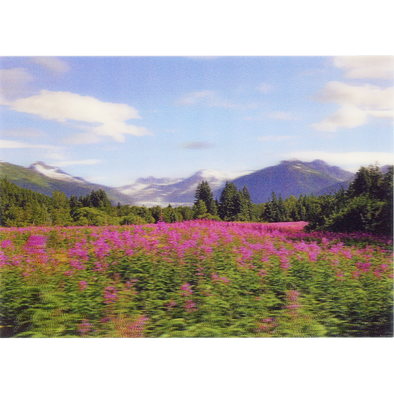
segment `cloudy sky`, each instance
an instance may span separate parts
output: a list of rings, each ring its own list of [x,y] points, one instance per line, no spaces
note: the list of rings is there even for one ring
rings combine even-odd
[[[355,172],[361,166],[377,162],[381,165],[393,164],[393,81],[394,57],[309,57],[258,56],[248,57],[0,57],[0,159],[25,167],[39,160],[90,181],[112,186],[126,185],[143,176],[185,177],[201,169],[214,169],[226,172],[256,170],[293,158],[309,161],[319,159]]]

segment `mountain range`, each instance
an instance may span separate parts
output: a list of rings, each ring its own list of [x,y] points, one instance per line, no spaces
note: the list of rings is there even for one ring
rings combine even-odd
[[[5,162],[0,162],[0,177],[6,176],[10,181],[19,186],[49,195],[56,190],[63,192],[69,197],[73,195],[79,196],[88,194],[93,190],[103,189],[112,203],[152,206],[157,205],[166,206],[170,203],[174,206],[181,205],[193,205],[196,188],[203,179],[208,182],[215,198],[219,199],[221,193],[227,181],[233,182],[239,190],[246,186],[254,203],[266,202],[273,192],[286,198],[292,195],[297,197],[302,194],[307,195],[312,194],[319,195],[338,190],[341,186],[346,189],[355,175],[336,166],[331,166],[320,160],[305,162],[296,159],[283,161],[279,164],[256,171],[250,171],[227,173],[214,170],[202,170],[186,178],[139,178],[132,184],[120,187],[110,187],[98,184],[90,183],[79,177],[75,177],[56,167],[47,165],[42,162],[36,162],[28,168]]]
[[[18,186],[51,196],[54,191],[58,190],[65,193],[69,197],[73,195],[79,196],[88,194],[93,190],[103,189],[112,203],[130,204],[134,202],[129,197],[116,191],[116,189],[102,185],[90,183],[79,177],[72,176],[64,172],[59,168],[47,165],[40,161],[33,164],[29,168],[5,162],[0,162],[0,177],[6,176],[8,180]]]

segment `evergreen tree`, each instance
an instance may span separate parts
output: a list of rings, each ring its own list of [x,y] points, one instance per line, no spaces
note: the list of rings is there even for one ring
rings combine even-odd
[[[198,201],[193,207],[193,217],[196,219],[200,219],[204,217],[208,212],[207,209],[205,202],[202,200],[198,200]]]
[[[237,198],[239,198],[237,189],[234,184],[227,181],[219,199],[219,215],[222,220],[226,221],[230,221],[235,220],[238,213],[237,206]]]
[[[70,205],[69,200],[64,193],[59,191],[53,192],[50,206],[49,211],[53,225],[65,226],[71,224],[72,220],[70,213]]]
[[[197,205],[199,201],[203,201],[205,204],[208,213],[212,215],[217,215],[217,206],[213,198],[213,195],[210,187],[208,183],[208,182],[203,180],[202,182],[198,184],[195,194],[195,200],[194,205]]]

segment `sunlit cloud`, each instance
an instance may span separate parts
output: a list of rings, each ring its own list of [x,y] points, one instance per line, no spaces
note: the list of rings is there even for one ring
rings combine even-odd
[[[385,89],[373,85],[367,84],[355,86],[340,82],[333,81],[326,84],[326,86],[314,96],[314,99],[321,102],[331,102],[339,104],[341,108],[332,115],[320,122],[311,125],[316,131],[336,132],[338,127],[352,128],[360,126],[368,122],[368,116],[391,119],[393,118],[394,98],[394,88],[390,87]]]
[[[338,127],[352,128],[363,125],[367,122],[367,115],[366,111],[363,111],[352,105],[344,105],[332,115],[319,123],[314,124],[310,125],[317,131],[336,132]]]
[[[73,133],[62,139],[62,143],[68,145],[81,145],[94,144],[102,142],[102,138],[95,134],[90,132],[85,132],[87,133]]]
[[[292,140],[296,138],[296,136],[292,135],[282,135],[284,136],[276,135],[265,135],[267,136],[263,136],[256,138],[260,141],[267,142],[282,142]]]
[[[28,94],[32,94],[29,85],[34,79],[26,69],[22,68],[13,68],[11,69],[0,69],[0,105],[7,105],[9,101],[21,96]]]
[[[266,83],[262,83],[255,89],[261,93],[266,94],[273,90],[273,89],[272,85]]]
[[[40,65],[49,70],[56,73],[64,73],[70,70],[69,66],[65,61],[55,57],[46,57],[44,56],[40,57],[32,57],[29,62]]]
[[[131,107],[126,104],[122,104],[103,102],[93,97],[80,95],[68,92],[54,92],[43,90],[37,95],[15,100],[8,104],[11,109],[16,111],[40,116],[41,118],[61,122],[68,120],[78,121],[92,123],[91,128],[91,132],[103,136],[110,136],[115,140],[121,142],[125,140],[124,134],[128,134],[136,136],[149,135],[153,134],[144,128],[126,124],[126,121],[132,119],[140,119],[138,112],[135,108]]]
[[[31,139],[43,137],[47,134],[41,130],[33,128],[26,127],[22,127],[22,128],[15,129],[1,130],[0,132],[3,137],[10,137],[27,138]]]
[[[354,79],[366,78],[377,79],[392,79],[394,76],[394,56],[340,56],[334,58],[333,61],[334,65],[338,68],[344,69],[346,71],[345,78]]]
[[[39,144],[34,144],[23,142],[8,140],[0,140],[0,149],[22,149],[26,148],[33,149],[58,149],[61,147],[51,145]]]
[[[289,112],[279,111],[275,111],[267,115],[270,118],[272,118],[280,120],[287,120],[289,121],[296,120],[300,119],[298,117]]]
[[[226,98],[221,97],[217,92],[209,90],[200,91],[192,92],[179,99],[175,103],[176,105],[187,106],[200,106],[221,108],[232,109],[239,109],[254,108],[258,107],[258,104],[252,102],[243,104],[234,102]]]
[[[67,161],[60,161],[52,164],[50,165],[62,167],[68,166],[81,165],[96,165],[102,162],[101,160],[95,159],[84,159],[86,160]]]

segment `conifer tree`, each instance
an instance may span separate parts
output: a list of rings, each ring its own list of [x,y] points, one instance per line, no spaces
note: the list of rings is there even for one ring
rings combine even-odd
[[[198,201],[193,207],[193,216],[195,219],[204,218],[202,217],[208,213],[206,205],[204,201],[202,200],[198,200]]]
[[[53,192],[50,206],[49,211],[53,225],[58,225],[62,226],[71,224],[72,219],[70,213],[70,205],[69,200],[64,193],[59,191]]]
[[[222,220],[228,221],[235,220],[238,212],[236,207],[237,203],[236,201],[238,192],[236,187],[234,184],[227,181],[219,199],[219,215]]]
[[[202,182],[198,184],[195,195],[195,200],[194,205],[196,205],[199,201],[203,201],[205,204],[208,213],[214,216],[217,215],[217,207],[215,201],[214,201],[212,192],[208,182],[203,180]]]

